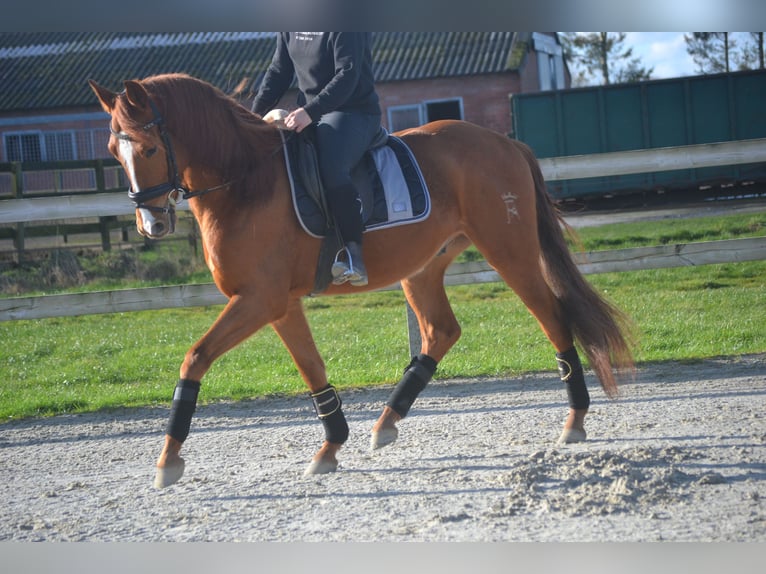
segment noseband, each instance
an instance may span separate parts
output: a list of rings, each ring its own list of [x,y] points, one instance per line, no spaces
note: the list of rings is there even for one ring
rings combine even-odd
[[[133,202],[137,209],[141,209],[168,214],[175,216],[175,207],[180,193],[182,199],[190,199],[231,185],[231,181],[208,189],[192,191],[182,185],[172,144],[163,119],[154,101],[149,99],[149,104],[153,113],[153,119],[142,127],[143,131],[148,131],[154,127],[158,127],[161,139],[165,147],[168,171],[168,181],[146,189],[135,191],[131,185],[128,192],[128,196]],[[167,195],[167,202],[165,207],[161,207],[149,205],[146,202],[163,195]],[[129,134],[122,132],[117,132],[113,130],[110,123],[110,131],[116,138],[126,141],[133,141]]]

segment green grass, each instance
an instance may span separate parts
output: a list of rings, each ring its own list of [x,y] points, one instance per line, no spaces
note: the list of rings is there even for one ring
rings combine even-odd
[[[188,309],[0,323],[0,336],[5,343],[0,350],[0,420],[122,406],[167,404],[186,350],[211,324],[221,308]],[[714,356],[766,352],[766,262],[745,263],[591,276],[590,280],[602,293],[633,317],[639,332],[638,361],[686,360]],[[395,382],[408,361],[407,330],[403,296],[399,291],[307,300],[306,309],[318,346],[325,359],[331,383],[341,387]],[[553,351],[537,325],[512,292],[500,284],[451,287],[448,291],[464,335],[440,365],[438,377],[510,376],[529,371],[554,371]],[[304,392],[304,386],[286,350],[271,329],[265,329],[217,361],[204,380],[202,400],[237,399],[279,393]]]
[[[0,323],[0,420],[119,407],[157,404],[167,406],[186,350],[214,321],[221,307],[210,307]],[[589,282],[635,320],[639,344],[635,354],[638,361],[693,360],[706,357],[766,352],[766,261],[589,276]],[[409,359],[405,305],[400,291],[306,300],[305,305],[318,347],[327,364],[330,381],[340,388],[376,384],[394,384]],[[552,348],[531,316],[511,291],[499,283],[448,288],[448,293],[464,334],[440,366],[436,377],[512,376],[531,371],[555,371]],[[204,379],[201,401],[237,399],[274,394],[305,392],[305,388],[286,350],[272,330],[267,327],[217,361]],[[619,225],[580,230],[587,249],[607,241],[621,247],[657,243],[662,236],[674,243],[686,233],[699,233],[704,240],[763,235],[766,215]]]
[[[766,235],[766,212],[747,215],[736,215],[655,221],[636,222],[625,224],[609,224],[597,227],[580,228],[577,232],[588,251],[672,244],[754,237]]]
[[[672,219],[601,225],[597,227],[586,227],[575,230],[584,250],[591,251],[708,241],[765,236],[766,232],[766,212],[756,214],[719,216],[683,219]],[[482,259],[481,255],[472,247],[461,255],[459,261]]]

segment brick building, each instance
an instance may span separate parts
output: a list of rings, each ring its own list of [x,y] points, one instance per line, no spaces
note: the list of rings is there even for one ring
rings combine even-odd
[[[107,121],[86,81],[91,78],[112,89],[119,89],[123,80],[167,72],[185,72],[208,81],[237,97],[248,106],[274,51],[275,34],[262,32],[152,33],[59,33],[0,33],[0,162],[90,159],[106,157]],[[392,131],[442,118],[461,118],[507,134],[511,133],[510,94],[569,87],[569,76],[556,33],[488,32],[373,32],[373,55],[377,84],[383,110],[383,123]],[[284,107],[294,101],[294,95],[287,95]]]

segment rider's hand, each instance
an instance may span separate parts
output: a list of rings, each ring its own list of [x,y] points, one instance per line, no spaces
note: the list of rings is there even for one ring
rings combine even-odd
[[[302,108],[298,108],[287,115],[284,121],[285,127],[288,129],[300,132],[313,122],[307,112]]]

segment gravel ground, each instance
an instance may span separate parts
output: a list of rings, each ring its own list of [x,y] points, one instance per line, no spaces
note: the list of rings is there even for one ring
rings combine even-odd
[[[587,422],[588,442],[558,447],[555,442],[566,414],[565,394],[554,373],[507,379],[438,380],[431,383],[401,426],[399,442],[375,452],[369,450],[369,432],[388,394],[388,389],[359,390],[342,393],[352,435],[340,455],[340,468],[336,474],[304,478],[302,472],[321,441],[322,431],[307,397],[279,398],[200,406],[184,451],[186,473],[179,483],[161,491],[152,488],[153,465],[161,447],[167,409],[133,409],[0,424],[0,541],[743,541],[766,541],[766,354],[693,363],[664,363],[641,366],[635,380],[623,385],[621,398],[610,402],[589,376],[593,401]]]

